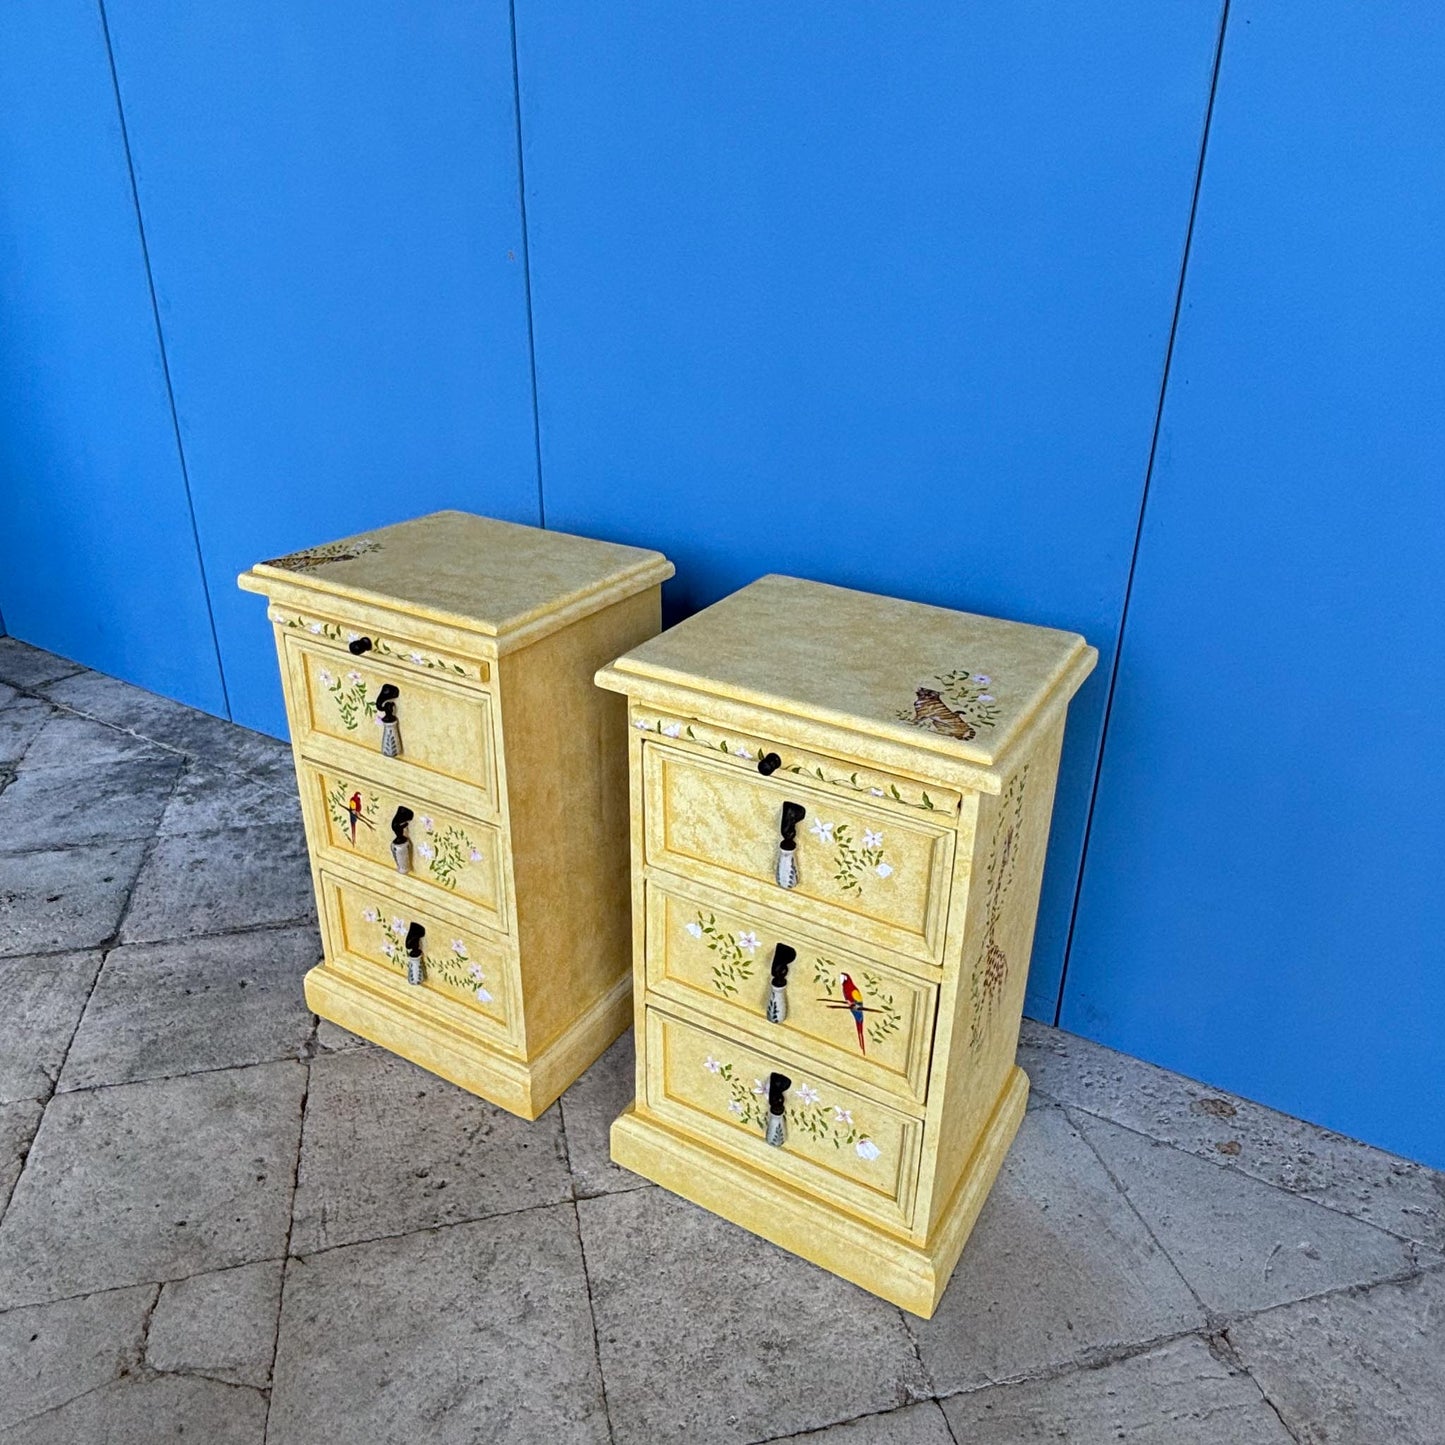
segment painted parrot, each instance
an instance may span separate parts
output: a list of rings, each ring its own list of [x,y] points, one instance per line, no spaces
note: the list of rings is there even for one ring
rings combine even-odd
[[[840,974],[839,982],[841,995],[854,1020],[861,1053],[866,1054],[864,1035],[864,995],[847,972]]]
[[[352,844],[355,845],[357,825],[359,821],[369,827],[374,826],[363,816],[363,802],[361,793],[358,791],[353,793],[346,806],[346,810],[350,821],[350,836]]]

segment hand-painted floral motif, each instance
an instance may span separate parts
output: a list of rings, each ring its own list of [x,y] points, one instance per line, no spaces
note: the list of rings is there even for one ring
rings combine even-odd
[[[428,983],[440,979],[452,990],[485,1005],[494,1003],[494,995],[487,989],[485,975],[480,965],[471,960],[465,941],[460,938],[452,938],[445,949],[433,953],[423,948],[424,977]],[[406,968],[405,938],[407,927],[405,920],[396,916],[388,917],[383,907],[369,906],[362,910],[363,921],[378,926],[380,933],[379,950],[382,957],[405,972]]]
[[[360,556],[382,550],[382,544],[372,539],[363,537],[345,541],[339,541],[295,552],[271,560],[264,565],[291,571],[306,572],[333,562],[351,560]]]
[[[813,823],[812,831],[823,843],[834,845],[834,880],[843,892],[862,896],[864,878],[870,873],[886,881],[894,872],[893,866],[885,860],[883,835],[882,831],[864,828],[860,838],[850,824],[841,822],[836,824],[820,821]]]
[[[754,965],[753,957],[760,945],[756,933],[745,930],[734,934],[720,927],[712,913],[705,916],[699,911],[694,919],[685,925],[685,930],[692,938],[700,940],[718,957],[712,968],[713,983],[720,993],[730,997],[737,995],[738,985],[751,979]]]
[[[848,1013],[854,1021],[860,1052],[866,1054],[865,1037],[881,1044],[898,1031],[902,1021],[894,996],[884,988],[881,979],[872,971],[860,968],[858,972],[863,988],[832,959],[819,956],[814,961],[814,983],[824,992],[820,1002],[829,1008]]]
[[[360,673],[350,669],[343,675],[338,675],[325,668],[320,668],[317,675],[322,687],[330,694],[343,726],[349,731],[355,731],[362,718],[374,716],[376,709],[369,695],[369,690]]]
[[[828,773],[819,765],[806,766],[795,762],[782,764],[776,771],[831,786],[928,811],[938,811],[938,805],[925,789],[916,798],[905,794],[891,779],[862,770],[844,774]],[[637,717],[632,724],[636,730],[690,743],[754,765],[777,746],[741,742],[695,724],[670,719]]]
[[[435,821],[431,817],[423,815],[419,820],[423,835],[415,845],[415,851],[425,862],[428,870],[444,887],[455,890],[459,876],[472,863],[483,861],[483,855],[463,829],[455,824],[450,824],[438,831]]]
[[[997,701],[991,690],[992,678],[986,674],[958,669],[933,677],[934,686],[919,685],[911,708],[897,712],[899,719],[930,731],[965,741],[973,740],[979,727],[995,727],[999,711]]]
[[[864,1129],[855,1122],[850,1109],[824,1103],[820,1092],[810,1084],[798,1083],[790,1092],[785,1108],[785,1115],[790,1128],[820,1144],[831,1144],[837,1151],[851,1146],[859,1159],[869,1163],[880,1157],[881,1151]],[[767,1083],[762,1079],[748,1080],[737,1072],[734,1065],[708,1056],[702,1068],[728,1086],[727,1110],[742,1126],[765,1130],[767,1123]]]
[[[408,648],[394,647],[383,638],[371,634],[372,653],[392,660],[406,662],[426,669],[466,677],[476,676],[476,672],[457,663]],[[349,643],[359,641],[362,635],[333,622],[310,620],[298,616],[285,621],[287,629],[304,631],[332,642]]]
[[[1024,797],[1028,768],[1026,764],[1010,779],[1001,796],[998,819],[990,845],[986,869],[985,934],[971,980],[972,1018],[970,1032],[970,1048],[975,1051],[980,1048],[1008,978],[1009,960],[997,937],[1006,898],[1016,870],[1021,836]]]
[[[346,831],[352,845],[356,843],[358,825],[374,830],[380,799],[373,793],[367,792],[338,780],[327,793],[326,798],[329,814],[338,828]]]

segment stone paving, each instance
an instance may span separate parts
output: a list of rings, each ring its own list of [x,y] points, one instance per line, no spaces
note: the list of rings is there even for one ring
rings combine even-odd
[[[1026,1024],[1020,1053],[1035,1089],[1022,1131],[935,1319],[924,1323],[631,1176],[608,1160],[606,1129],[632,1088],[631,1040],[625,1037],[544,1118],[528,1126],[308,1014],[299,979],[320,953],[287,748],[13,641],[0,638],[0,1380],[0,1442],[136,1445],[177,1437],[213,1445],[414,1445],[418,1442],[824,1442],[828,1445],[977,1445],[1069,1441],[1087,1445],[1442,1445],[1445,1426],[1445,1176],[1040,1025]]]

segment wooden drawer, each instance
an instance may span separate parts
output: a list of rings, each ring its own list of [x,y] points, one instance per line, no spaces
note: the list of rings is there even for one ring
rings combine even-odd
[[[906,1230],[911,1226],[922,1132],[921,1122],[823,1079],[790,1051],[752,1048],[651,1006],[646,1010],[647,1106],[656,1115],[705,1138],[754,1169],[769,1173],[895,1229]],[[781,1148],[764,1142],[767,1078],[776,1069],[792,1079],[786,1106],[787,1140]]]
[[[431,908],[420,909],[380,887],[321,868],[321,892],[329,937],[328,958],[357,968],[370,984],[382,983],[414,1006],[419,1000],[465,1026],[512,1044],[520,1042],[519,1012],[513,986],[511,961],[503,944],[478,929]],[[406,936],[413,923],[423,926],[423,982],[417,986],[407,982]]]
[[[322,858],[371,864],[385,871],[377,886],[391,889],[400,878],[468,904],[480,911],[489,927],[505,930],[507,926],[503,872],[504,835],[495,826],[432,804],[359,774],[302,762],[302,787],[309,797],[311,816],[322,820],[323,834],[312,842]],[[399,875],[393,853],[393,818],[403,806],[414,814],[405,831],[411,842],[411,872]]]
[[[645,740],[643,750],[646,862],[673,873],[689,876],[760,903],[785,908],[798,917],[934,963],[941,962],[955,833],[922,812],[905,815],[811,786],[796,776],[784,781]],[[781,811],[788,800],[807,808],[796,832],[797,885],[785,890],[776,881]]]
[[[299,730],[296,741],[301,750],[316,756],[326,750],[368,758],[373,772],[394,779],[397,786],[414,793],[425,793],[432,778],[446,779],[453,793],[473,809],[490,815],[497,810],[491,693],[474,686],[447,680],[444,673],[400,666],[367,654],[356,658],[297,635],[285,638],[293,695],[293,726]],[[395,708],[402,748],[397,757],[382,756],[382,730],[376,707],[377,692],[387,683],[397,689]]]
[[[729,1033],[745,1032],[762,1049],[780,1044],[835,1071],[900,1096],[912,1107],[925,1104],[938,989],[936,983],[913,977],[812,936],[787,917],[719,894],[653,877],[646,885],[646,968],[648,989],[660,998],[674,999],[714,1016]],[[771,1023],[766,1012],[770,989],[769,964],[777,943],[789,944],[798,954],[789,971],[784,1022]],[[864,1012],[858,1016],[842,1004],[847,985],[861,992]]]

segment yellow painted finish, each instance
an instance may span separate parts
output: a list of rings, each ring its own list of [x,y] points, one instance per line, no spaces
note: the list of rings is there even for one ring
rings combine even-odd
[[[767,577],[601,669],[598,684],[629,697],[638,1098],[612,1129],[616,1161],[919,1314],[932,1314],[1021,1119],[1029,1086],[1014,1058],[1067,704],[1097,658],[1077,635],[937,609],[789,578]],[[785,801],[807,808],[797,832],[797,886],[777,883],[779,824]],[[771,953],[780,941],[794,948],[782,1021],[767,1018]],[[784,1145],[765,1142],[768,1074],[787,1076]]]
[[[238,581],[270,601],[321,918],[324,958],[305,980],[312,1010],[525,1117],[534,1118],[626,1027],[630,1010],[625,704],[590,685],[597,666],[658,632],[661,584],[673,569],[660,554],[450,512],[440,513],[260,564]],[[394,686],[401,755],[384,755],[375,697],[384,683]],[[392,819],[402,807],[410,809],[411,870],[399,873],[392,852]],[[423,928],[420,983],[408,982],[405,944],[414,924]]]

